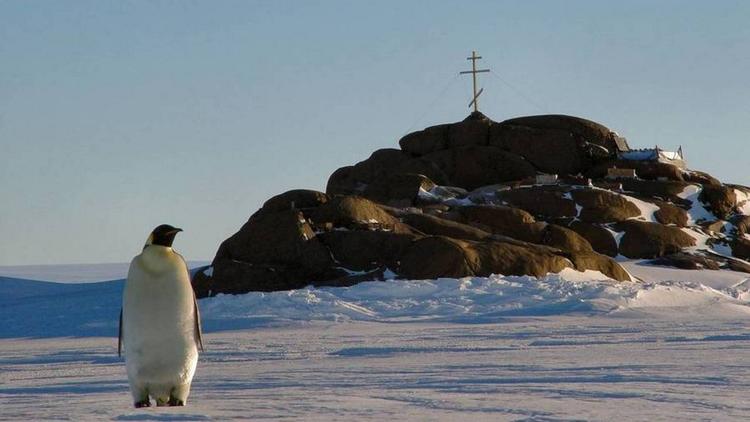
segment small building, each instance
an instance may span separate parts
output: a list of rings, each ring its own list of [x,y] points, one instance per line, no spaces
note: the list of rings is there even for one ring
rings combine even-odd
[[[663,150],[657,146],[650,148],[618,152],[618,158],[622,160],[643,161],[647,161],[658,162],[673,165],[685,170],[686,166],[681,146],[676,152]]]
[[[627,178],[631,179],[637,177],[635,169],[629,168],[622,168],[612,167],[607,169],[607,173],[606,178],[609,179],[614,179]]]

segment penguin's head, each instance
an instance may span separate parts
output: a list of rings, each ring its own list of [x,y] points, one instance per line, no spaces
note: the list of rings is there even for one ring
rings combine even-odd
[[[173,226],[166,224],[162,224],[154,229],[151,233],[147,241],[145,246],[154,245],[158,245],[167,247],[171,247],[175,237],[178,232],[182,231],[182,229],[173,227]]]

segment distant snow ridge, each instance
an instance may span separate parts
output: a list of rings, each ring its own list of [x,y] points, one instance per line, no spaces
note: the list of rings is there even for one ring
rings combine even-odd
[[[647,261],[621,261],[625,268],[642,282],[615,282],[596,271],[580,272],[570,269],[544,277],[516,276],[467,277],[458,279],[372,281],[348,287],[307,288],[269,293],[253,292],[241,295],[220,295],[199,300],[204,328],[208,332],[303,323],[310,321],[366,321],[383,322],[428,321],[475,323],[503,322],[512,317],[562,316],[576,314],[619,317],[642,316],[701,318],[750,318],[750,280],[745,273],[730,271],[686,270],[648,265]],[[0,277],[0,338],[31,337],[39,338],[71,336],[116,336],[124,280],[93,283],[53,283]]]

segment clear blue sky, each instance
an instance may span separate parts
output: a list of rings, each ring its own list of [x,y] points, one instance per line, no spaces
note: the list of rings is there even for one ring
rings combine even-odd
[[[465,58],[475,48],[497,74],[479,78],[485,89],[480,106],[495,121],[526,114],[565,113],[596,120],[625,135],[633,146],[683,147],[690,165],[732,183],[750,184],[747,162],[750,121],[750,2],[658,1],[412,1],[0,1],[0,265],[124,262],[138,252],[152,227],[164,222],[185,228],[174,245],[189,259],[211,259],[221,241],[236,231],[267,197],[295,187],[323,190],[330,172],[366,158],[375,148],[394,147],[405,132],[434,124],[460,120],[468,114],[469,80],[455,75],[469,66]]]

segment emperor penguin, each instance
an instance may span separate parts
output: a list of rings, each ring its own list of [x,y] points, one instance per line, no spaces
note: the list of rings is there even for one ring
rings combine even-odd
[[[199,349],[203,350],[199,312],[186,263],[182,256],[172,249],[174,238],[181,229],[165,224],[157,227],[151,232],[141,253],[134,257],[130,265],[124,289],[119,331],[118,356],[124,347],[126,368],[131,392],[136,408],[151,406],[150,397],[155,399],[157,406],[184,406],[190,391],[191,382],[196,369]]]

